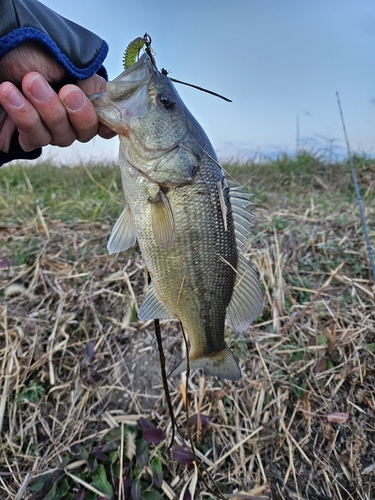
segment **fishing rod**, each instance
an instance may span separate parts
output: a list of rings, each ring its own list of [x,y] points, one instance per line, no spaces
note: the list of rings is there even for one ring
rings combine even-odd
[[[336,95],[338,105],[343,128],[345,138],[351,171],[355,192],[360,213],[361,221],[365,238],[370,265],[372,274],[373,282],[373,288],[375,288],[375,266],[372,246],[370,240],[368,232],[366,220],[364,211],[362,199],[360,193],[355,169],[351,152],[346,129],[343,113],[338,91]]]

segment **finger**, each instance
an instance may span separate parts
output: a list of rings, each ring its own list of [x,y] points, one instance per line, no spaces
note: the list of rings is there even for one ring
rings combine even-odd
[[[7,114],[4,108],[0,105],[0,128],[1,128],[4,122],[8,115]]]
[[[98,118],[92,103],[81,89],[74,85],[68,84],[61,89],[59,93],[59,97],[65,109],[71,125],[75,132],[77,139],[81,142],[87,142],[93,138],[97,134],[98,128]]]
[[[86,95],[94,94],[96,93],[105,92],[107,83],[105,79],[96,74],[94,74],[94,75],[87,79],[86,80],[78,81],[77,84]]]
[[[13,121],[6,115],[4,120],[2,120],[0,131],[0,151],[2,151],[6,153],[8,153],[10,145],[11,140],[15,130],[16,130],[16,127]]]
[[[0,81],[9,81],[20,87],[23,78],[26,74],[32,71],[36,71],[42,74],[50,82],[58,82],[63,78],[65,71],[41,44],[31,41],[23,43],[6,54],[0,61]]]
[[[118,134],[112,130],[107,126],[101,123],[99,123],[98,135],[103,138],[105,139],[109,139],[114,137]]]
[[[85,80],[77,82],[77,84],[83,91],[87,96],[91,95],[96,93],[105,92],[106,90],[107,83],[105,79],[96,74],[91,77]],[[116,133],[112,131],[109,127],[99,122],[99,127],[97,132],[100,137],[107,139],[109,139],[117,135]]]
[[[26,97],[36,109],[45,125],[51,133],[52,137],[51,142],[57,146],[64,147],[71,145],[77,137],[75,130],[71,125],[64,106],[58,96],[51,87],[42,75],[36,72],[31,72],[26,75],[22,82],[22,89]]]
[[[33,106],[13,84],[9,82],[3,82],[0,86],[0,103],[3,107],[11,120],[15,125],[19,131],[19,143],[23,150],[27,152],[46,145],[51,142],[52,135],[43,123],[38,112]]]
[[[79,142],[87,142],[93,138],[97,133],[104,138],[112,138],[115,134],[109,128],[98,123],[98,119],[97,114],[91,102],[87,97],[87,95],[106,91],[106,83],[105,79],[96,74],[85,80],[77,82],[77,86],[71,85],[64,86],[59,92],[59,96],[67,111],[71,123],[77,134]]]

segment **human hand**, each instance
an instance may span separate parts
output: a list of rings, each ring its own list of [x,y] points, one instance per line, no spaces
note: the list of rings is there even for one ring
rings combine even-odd
[[[98,75],[94,75],[88,79],[79,82],[75,85],[69,84],[61,88],[58,94],[51,88],[50,84],[61,80],[65,71],[36,44],[26,43],[12,51],[0,61],[0,124],[0,151],[8,152],[11,138],[16,128],[19,132],[19,143],[23,150],[27,152],[51,143],[63,147],[69,146],[76,140],[83,142],[87,142],[97,134],[105,138],[109,138],[115,135],[109,128],[99,123],[93,106],[87,95],[104,91],[106,87],[106,81]],[[17,86],[22,87],[22,93]]]

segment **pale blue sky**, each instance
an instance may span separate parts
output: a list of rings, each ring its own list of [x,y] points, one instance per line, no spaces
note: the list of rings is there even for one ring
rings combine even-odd
[[[105,63],[111,80],[122,71],[122,53],[130,41],[146,32],[152,36],[158,67],[168,69],[173,77],[212,89],[232,99],[234,103],[227,103],[204,93],[175,84],[185,103],[205,129],[220,157],[242,157],[286,151],[292,153],[296,147],[297,115],[300,123],[300,143],[308,147],[328,149],[332,144],[337,152],[344,147],[343,134],[334,92],[339,91],[352,150],[374,154],[375,122],[375,2],[370,0],[139,0],[41,0],[47,5],[63,15],[95,32],[107,41],[110,51]],[[72,158],[115,158],[117,154],[117,139],[106,141],[97,138],[86,145],[76,145],[66,150],[51,147],[48,152],[64,162]]]

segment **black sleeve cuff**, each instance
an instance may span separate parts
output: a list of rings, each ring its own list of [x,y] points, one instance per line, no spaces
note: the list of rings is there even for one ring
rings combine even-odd
[[[25,159],[34,159],[38,158],[41,154],[43,148],[38,148],[32,151],[28,152],[23,151],[19,143],[18,131],[16,130],[12,137],[8,153],[0,151],[0,166],[6,163],[16,159],[20,160]]]
[[[96,73],[107,79],[107,73],[102,64],[108,52],[108,47],[105,41],[93,33],[71,21],[64,18],[36,0],[0,0],[0,60],[13,49],[28,41],[40,42],[46,50],[53,56],[71,77],[80,80],[86,79]]]

